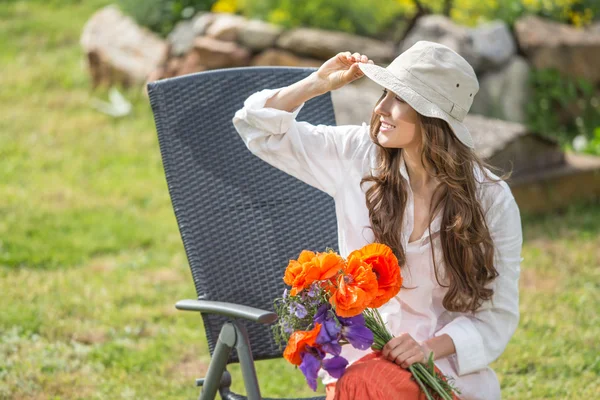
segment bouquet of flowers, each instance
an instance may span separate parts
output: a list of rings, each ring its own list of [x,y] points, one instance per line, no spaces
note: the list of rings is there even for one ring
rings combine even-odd
[[[284,358],[301,369],[311,389],[316,391],[318,371],[322,368],[335,378],[340,379],[349,363],[341,355],[341,345],[349,345],[361,350],[381,350],[393,337],[387,329],[377,309],[396,295],[402,286],[402,279],[397,259],[389,247],[379,243],[373,243],[353,252],[345,259],[330,248],[321,254],[304,249],[296,260],[290,260],[283,279],[292,288],[284,291],[283,297],[275,300],[275,309],[279,317],[278,323],[273,326],[274,337],[281,346],[285,343]],[[417,362],[408,368],[428,399],[433,399],[432,392],[441,398],[451,400],[453,388],[446,378],[434,372],[433,354],[429,355],[428,366]]]

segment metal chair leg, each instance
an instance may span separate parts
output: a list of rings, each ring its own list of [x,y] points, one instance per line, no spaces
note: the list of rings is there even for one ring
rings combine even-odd
[[[198,400],[213,400],[215,399],[220,386],[221,379],[226,367],[229,356],[236,343],[236,328],[233,323],[228,322],[224,324],[219,335],[206,376],[203,382],[203,387]]]
[[[248,400],[261,400],[261,396],[251,349],[248,336],[247,331],[244,325],[236,321],[232,322],[235,327],[237,335],[236,347],[247,395]]]
[[[231,383],[231,379],[226,369],[228,359],[234,345],[237,351],[247,396],[248,400],[262,400],[247,331],[244,325],[236,321],[225,323],[222,328],[213,353],[206,377],[196,381],[197,386],[203,386],[198,400],[214,400],[217,394],[220,389],[227,391]]]

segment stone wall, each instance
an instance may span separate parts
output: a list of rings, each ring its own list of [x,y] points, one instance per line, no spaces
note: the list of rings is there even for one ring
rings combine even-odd
[[[470,112],[515,122],[525,123],[525,110],[529,97],[527,81],[530,68],[556,68],[567,75],[584,77],[596,85],[600,84],[600,22],[584,30],[531,16],[525,17],[515,23],[513,33],[503,21],[494,21],[471,28],[458,25],[440,14],[421,17],[400,43],[385,42],[346,33],[304,28],[287,30],[265,22],[228,14],[200,13],[190,20],[180,22],[165,40],[136,25],[130,17],[125,16],[113,5],[98,11],[86,24],[81,40],[95,85],[119,83],[129,85],[214,69],[247,66],[299,66],[318,67],[326,60],[339,52],[348,51],[365,54],[377,64],[385,66],[398,55],[419,40],[429,40],[445,44],[465,57],[477,72],[480,88]]]

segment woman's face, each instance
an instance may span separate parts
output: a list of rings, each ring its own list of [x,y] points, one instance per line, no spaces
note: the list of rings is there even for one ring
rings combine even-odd
[[[418,113],[401,98],[390,90],[384,89],[384,96],[373,111],[380,117],[381,125],[377,138],[381,146],[389,148],[399,148],[418,147],[422,139]]]

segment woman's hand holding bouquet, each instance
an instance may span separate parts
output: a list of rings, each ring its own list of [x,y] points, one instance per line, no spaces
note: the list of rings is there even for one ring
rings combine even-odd
[[[273,329],[275,338],[280,344],[286,343],[284,358],[301,369],[310,387],[316,391],[318,370],[322,368],[335,378],[340,379],[349,363],[341,355],[341,346],[349,344],[357,349],[382,351],[388,359],[399,350],[397,345],[410,342],[407,338],[393,339],[376,309],[396,296],[403,284],[397,259],[389,247],[379,243],[373,243],[351,253],[346,260],[329,248],[324,254],[303,250],[297,260],[290,260],[283,281],[291,287],[291,291],[286,290],[282,298],[275,299],[275,309],[280,319]],[[444,399],[451,399],[452,388],[443,377],[435,373],[431,353],[426,366],[420,363],[410,364],[416,360],[405,360],[404,364],[413,374],[428,399],[432,399],[430,389]]]

